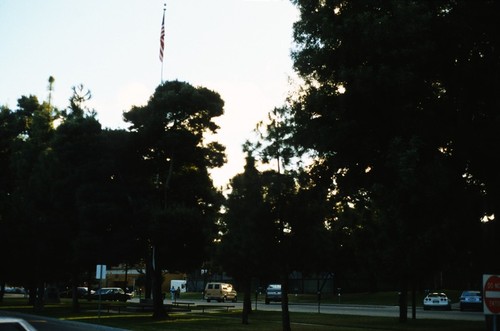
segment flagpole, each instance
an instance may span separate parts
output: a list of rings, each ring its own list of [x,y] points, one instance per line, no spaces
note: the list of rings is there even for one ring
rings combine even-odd
[[[162,22],[160,40],[160,51],[161,71],[161,84],[163,84],[163,66],[164,62],[163,59],[164,51],[164,47],[165,27],[165,17],[166,7],[166,3],[165,1],[164,5]]]
[[[163,67],[164,62],[163,60],[164,52],[164,48],[165,26],[165,21],[166,3],[164,3],[163,15],[162,20],[160,39],[160,49],[159,58],[161,62],[161,85],[163,85]],[[153,272],[156,272],[156,261],[155,257],[156,253],[156,247],[154,244],[152,247],[152,268]]]

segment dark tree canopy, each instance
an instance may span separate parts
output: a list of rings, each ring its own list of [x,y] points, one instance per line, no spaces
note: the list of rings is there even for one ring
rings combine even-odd
[[[35,96],[19,98],[18,109],[11,111],[3,106],[1,122],[3,128],[1,140],[2,148],[1,156],[3,160],[2,189],[0,208],[0,221],[2,229],[9,234],[2,241],[2,252],[9,268],[0,273],[0,281],[26,287],[30,292],[30,302],[40,307],[46,284],[77,285],[84,281],[92,281],[92,277],[84,275],[95,268],[97,263],[114,264],[138,260],[137,251],[132,252],[136,230],[132,228],[132,214],[124,178],[132,178],[132,171],[124,172],[134,164],[125,135],[118,136],[118,132],[114,135],[108,131],[102,131],[99,123],[81,100],[62,114],[60,125],[54,127],[54,120],[59,112],[46,103],[40,104]],[[131,157],[123,158],[124,149]]]
[[[124,114],[125,121],[129,123],[135,144],[135,151],[143,160],[141,176],[147,184],[145,195],[137,198],[140,213],[145,223],[143,240],[152,247],[151,267],[153,279],[153,297],[155,304],[154,316],[159,318],[165,315],[162,305],[161,294],[161,270],[178,271],[189,271],[200,266],[206,258],[207,246],[214,235],[213,230],[222,200],[222,194],[216,191],[208,172],[210,168],[219,167],[225,162],[224,147],[216,142],[206,143],[208,136],[217,132],[218,127],[212,120],[223,114],[223,101],[217,93],[202,87],[194,87],[186,82],[172,81],[164,83],[158,87],[146,106],[133,108]]]
[[[255,168],[255,159],[248,154],[246,161],[244,172],[233,177],[230,183],[232,189],[225,203],[225,211],[222,217],[221,236],[215,255],[216,262],[222,266],[223,270],[233,277],[237,283],[239,293],[243,294],[243,304],[242,323],[248,324],[249,313],[251,309],[251,280],[256,279],[271,279],[276,273],[276,267],[278,259],[276,252],[277,229],[274,223],[270,205],[265,201],[266,189],[261,173]]]
[[[57,282],[75,287],[92,280],[91,274],[97,264],[116,265],[121,263],[134,264],[141,260],[147,262],[148,270],[155,269],[157,283],[155,298],[161,300],[162,271],[189,271],[200,266],[207,256],[207,246],[215,235],[215,224],[223,198],[222,194],[214,188],[208,170],[220,166],[225,162],[224,147],[216,142],[208,141],[219,127],[212,120],[223,114],[223,101],[217,93],[201,87],[196,88],[187,83],[175,81],[160,85],[146,106],[134,108],[123,115],[131,125],[131,130],[102,130],[95,111],[87,108],[86,104],[92,94],[81,85],[74,87],[69,107],[62,112],[45,103],[40,104],[35,96],[20,97],[17,110],[0,107],[0,156],[1,162],[0,187],[0,226],[9,236],[0,242],[7,268],[0,268],[0,288],[8,281],[30,288],[30,298],[35,298],[34,305],[42,302],[45,283]],[[59,115],[60,124],[55,128],[54,121]]]
[[[295,67],[305,83],[292,109],[296,127],[296,143],[316,152],[316,160],[312,172],[316,182],[331,185],[330,200],[342,208],[332,224],[332,229],[351,229],[358,236],[371,233],[374,243],[380,248],[368,257],[381,260],[381,265],[391,268],[403,283],[416,277],[423,266],[436,271],[455,270],[465,257],[480,270],[496,270],[500,266],[480,265],[476,247],[464,245],[471,233],[481,237],[485,227],[498,229],[497,220],[481,225],[480,218],[496,212],[498,180],[497,163],[493,158],[498,148],[498,117],[499,95],[493,91],[498,88],[500,76],[498,46],[499,3],[494,1],[376,1],[294,0],[302,15],[294,27],[294,37],[297,45],[293,53]],[[443,249],[429,261],[428,257],[438,239]],[[358,209],[357,215],[363,224],[352,223],[352,208]],[[351,255],[358,251],[353,246]]]
[[[201,87],[196,88],[185,82],[173,81],[166,82],[158,87],[146,106],[133,108],[124,114],[125,120],[131,124],[130,129],[134,135],[135,147],[143,159],[144,166],[142,176],[149,179],[151,195],[146,204],[157,209],[156,216],[152,216],[150,234],[152,242],[168,246],[168,251],[185,248],[190,258],[184,257],[174,263],[174,255],[164,266],[168,269],[182,270],[189,264],[192,269],[203,256],[198,254],[199,245],[203,245],[203,223],[208,224],[217,215],[220,196],[215,191],[207,169],[220,166],[225,162],[224,147],[217,143],[205,143],[206,135],[215,133],[219,127],[212,120],[223,114],[223,101],[217,93]],[[188,249],[188,243],[196,245]],[[171,236],[172,240],[165,240]]]

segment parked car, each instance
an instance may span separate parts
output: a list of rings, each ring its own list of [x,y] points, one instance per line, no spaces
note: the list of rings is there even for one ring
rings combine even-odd
[[[122,301],[124,302],[128,300],[132,297],[131,294],[125,292],[122,288],[115,287],[111,287],[109,288],[102,288],[97,290],[92,296],[93,299],[99,299],[109,301]]]
[[[13,294],[26,294],[26,292],[24,288],[20,287],[5,287],[4,289],[4,293]]]
[[[451,302],[445,293],[441,293],[433,292],[434,293],[430,293],[424,298],[423,302],[423,306],[424,310],[427,310],[435,308],[436,309],[440,309],[451,310]]]
[[[237,302],[237,293],[234,289],[233,285],[228,283],[209,282],[206,285],[204,293],[204,298],[209,302],[212,300],[216,300],[219,302],[223,302],[229,300],[233,302]]]
[[[0,330],[16,330],[23,331],[21,330],[30,331],[36,331],[36,330],[31,324],[24,320],[20,318],[8,317],[0,317]]]
[[[460,297],[460,302],[459,306],[461,311],[470,309],[473,310],[483,310],[483,304],[482,295],[480,291],[463,291]]]
[[[281,284],[271,284],[266,288],[265,297],[265,304],[269,304],[271,301],[276,302],[281,302],[282,299]]]
[[[78,287],[77,290],[77,294],[78,298],[86,298],[88,295],[88,288],[86,287]],[[73,293],[71,288],[69,289],[64,290],[66,291],[61,291],[59,295],[62,298],[71,298],[73,297]],[[91,290],[91,295],[95,293],[95,291]]]

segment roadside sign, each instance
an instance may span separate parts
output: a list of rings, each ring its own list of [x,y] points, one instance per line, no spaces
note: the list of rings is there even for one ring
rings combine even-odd
[[[96,279],[106,279],[106,265],[97,265],[96,268]]]
[[[500,314],[500,275],[483,275],[483,299],[484,313],[487,314],[494,314],[492,315]]]

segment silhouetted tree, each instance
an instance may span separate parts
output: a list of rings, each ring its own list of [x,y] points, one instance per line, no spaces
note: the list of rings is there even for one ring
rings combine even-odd
[[[316,181],[330,181],[334,200],[349,202],[350,208],[367,208],[371,215],[365,220],[373,223],[369,228],[379,234],[374,238],[382,249],[378,251],[384,266],[398,277],[403,298],[400,313],[401,321],[406,320],[405,296],[409,285],[414,289],[423,265],[428,270],[438,271],[451,266],[458,254],[473,248],[463,244],[471,230],[475,233],[481,230],[480,217],[494,210],[481,206],[479,195],[485,193],[486,200],[496,195],[496,175],[487,170],[492,163],[485,162],[483,146],[488,146],[489,151],[498,149],[493,128],[497,114],[494,105],[498,103],[498,96],[490,89],[498,79],[498,38],[493,32],[498,23],[498,4],[493,1],[474,3],[466,1],[325,1],[295,0],[302,17],[294,26],[294,36],[297,46],[293,54],[295,66],[305,83],[293,107],[297,143],[316,152],[315,169]],[[431,261],[427,258],[437,240],[441,248]],[[485,120],[490,128],[479,133],[484,128]],[[482,185],[490,188],[482,191]]]
[[[149,191],[140,201],[144,218],[147,223],[146,239],[151,248],[152,258],[147,260],[151,262],[154,310],[153,317],[160,318],[166,316],[161,293],[162,269],[187,271],[199,266],[204,259],[204,254],[210,238],[213,238],[213,229],[222,199],[222,193],[215,191],[207,169],[221,166],[225,160],[223,146],[215,142],[205,143],[206,135],[215,133],[219,127],[212,120],[223,114],[223,102],[218,94],[203,87],[196,88],[187,83],[176,81],[164,83],[158,87],[146,106],[133,108],[124,114],[125,120],[131,124],[130,129],[133,133],[137,148],[136,152],[143,158],[145,173],[148,179]]]
[[[217,249],[216,257],[223,269],[236,280],[239,285],[238,291],[243,294],[243,301],[242,324],[248,324],[251,310],[251,285],[252,279],[257,279],[276,274],[275,266],[278,259],[276,252],[277,229],[272,218],[271,207],[266,201],[266,187],[261,173],[256,169],[255,160],[251,155],[247,155],[244,172],[233,177],[230,182],[231,192],[228,197],[222,219],[222,234]]]

